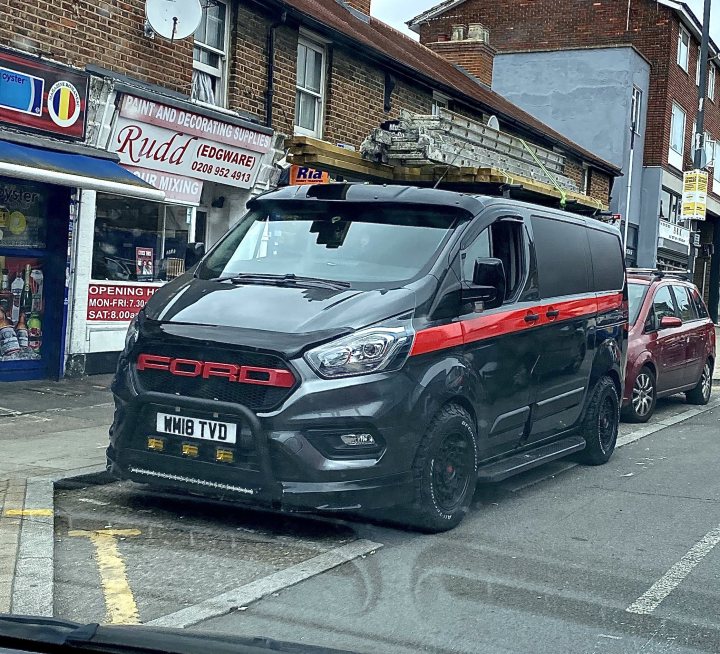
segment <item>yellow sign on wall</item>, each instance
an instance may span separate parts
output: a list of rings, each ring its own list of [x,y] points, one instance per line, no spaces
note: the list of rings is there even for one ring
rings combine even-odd
[[[701,170],[685,171],[683,178],[682,213],[683,219],[696,220],[706,220],[706,209],[708,185],[708,173]]]

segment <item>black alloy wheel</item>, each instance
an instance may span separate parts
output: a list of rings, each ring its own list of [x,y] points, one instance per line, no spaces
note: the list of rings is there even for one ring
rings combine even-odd
[[[430,533],[435,533],[450,530],[462,521],[469,509],[475,489],[478,459],[478,451],[474,420],[463,407],[450,403],[438,412],[420,443],[413,465],[414,489],[414,499],[406,515],[406,522],[417,529]]]
[[[607,462],[611,457],[616,445],[619,428],[620,416],[620,403],[617,389],[614,382],[608,375],[598,381],[589,398],[581,428],[581,434],[586,442],[586,447],[579,455],[579,460],[589,465],[601,465]]]

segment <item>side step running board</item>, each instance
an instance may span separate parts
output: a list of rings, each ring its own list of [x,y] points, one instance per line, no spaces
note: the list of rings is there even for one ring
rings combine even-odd
[[[585,440],[579,436],[573,436],[520,453],[504,459],[481,466],[478,470],[478,481],[484,483],[498,482],[554,460],[562,458],[584,449],[586,445]]]

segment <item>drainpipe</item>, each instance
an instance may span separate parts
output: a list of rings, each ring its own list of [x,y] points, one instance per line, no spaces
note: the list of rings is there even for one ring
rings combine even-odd
[[[624,257],[627,264],[627,250],[629,233],[631,200],[634,160],[634,156],[635,136],[637,127],[635,119],[631,124],[631,135],[629,157],[628,172],[625,207],[623,241]],[[636,262],[637,260],[637,250],[636,252]]]
[[[287,11],[283,11],[280,16],[280,19],[268,27],[267,42],[267,55],[268,59],[267,68],[266,113],[266,126],[272,129],[273,125],[272,112],[273,114],[274,86],[274,65],[275,55],[276,29],[285,24],[287,19]]]

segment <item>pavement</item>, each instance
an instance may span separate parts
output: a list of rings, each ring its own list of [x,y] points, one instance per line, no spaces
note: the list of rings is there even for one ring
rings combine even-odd
[[[690,407],[681,396],[661,401],[649,425],[622,425],[617,453],[606,467],[587,469],[569,460],[556,462],[498,485],[479,487],[470,516],[460,528],[441,536],[419,536],[378,520],[281,515],[216,504],[193,498],[165,497],[128,483],[110,483],[101,473],[113,405],[108,391],[110,376],[80,380],[3,384],[0,424],[0,611],[54,615],[83,622],[142,623],[224,633],[267,636],[360,651],[477,651],[479,633],[486,651],[544,651],[536,639],[547,637],[554,651],[663,652],[720,651],[717,579],[720,569],[713,543],[720,540],[720,487],[716,473],[720,397],[708,407]],[[679,561],[681,570],[670,575],[670,581],[683,577],[654,608],[658,590],[650,592]],[[703,560],[697,571],[682,577],[689,561]],[[636,602],[648,614],[627,611]]]

